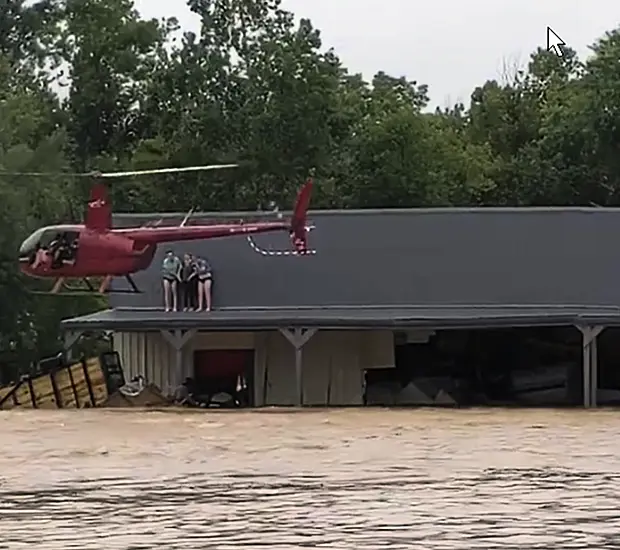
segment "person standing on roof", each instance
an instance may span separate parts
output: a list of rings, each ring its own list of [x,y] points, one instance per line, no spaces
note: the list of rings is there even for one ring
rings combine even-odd
[[[184,261],[181,273],[181,290],[183,311],[193,311],[197,306],[197,287],[196,283],[197,275],[197,267],[191,254],[185,254]]]
[[[208,261],[204,258],[196,258],[196,264],[198,280],[198,306],[197,311],[202,311],[203,309],[210,312],[212,304],[212,297],[211,293],[213,276],[211,267]]]
[[[190,254],[191,261],[193,269],[194,276],[192,280],[192,306],[194,310],[198,310],[198,289],[199,285],[198,274],[198,269],[197,258],[192,254]]]
[[[178,286],[181,276],[182,263],[180,259],[174,254],[172,250],[168,250],[164,258],[162,265],[162,274],[164,297],[165,311],[178,311]]]

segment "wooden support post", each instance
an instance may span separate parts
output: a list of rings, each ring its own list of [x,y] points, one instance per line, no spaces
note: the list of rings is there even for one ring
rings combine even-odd
[[[89,374],[86,360],[82,358],[81,363],[84,377],[87,387],[91,405],[94,408],[96,404],[94,392]]]
[[[75,400],[76,408],[80,408],[80,403],[79,396],[73,375],[72,370],[72,365],[68,365],[67,369],[74,399]]]
[[[303,328],[295,328],[293,329],[280,329],[280,331],[293,346],[295,350],[295,363],[297,394],[296,404],[300,407],[304,405],[303,390],[303,346],[314,336],[318,329],[314,328],[305,329]]]
[[[599,379],[598,372],[599,374],[598,361],[598,338],[594,337],[592,340],[590,349],[591,373],[591,407],[596,408],[598,405],[598,385]]]
[[[53,369],[49,374],[50,379],[52,387],[57,408],[63,408],[63,402],[62,404],[61,394],[56,380],[55,375],[57,371]]]
[[[79,340],[83,334],[83,331],[73,331],[69,330],[64,333],[64,349],[67,361],[71,362],[73,354],[72,350],[75,345]]]
[[[185,331],[176,328],[174,331],[166,330],[161,330],[161,333],[164,338],[175,350],[175,377],[177,381],[177,385],[182,382],[185,374],[184,363],[184,348],[194,337],[196,333],[196,329],[192,329]]]
[[[10,399],[15,407],[16,406],[20,405],[16,396],[16,391],[20,388],[23,383],[23,378],[16,383],[13,387],[4,397],[0,398],[0,411],[3,407],[4,403]]]
[[[32,376],[28,375],[26,381],[28,385],[29,392],[32,406],[35,409],[39,408],[38,407],[38,403],[36,399],[33,382],[32,381]]]
[[[582,334],[583,380],[583,406],[586,408],[597,407],[598,378],[598,363],[597,340],[598,335],[606,328],[602,326],[576,326]]]

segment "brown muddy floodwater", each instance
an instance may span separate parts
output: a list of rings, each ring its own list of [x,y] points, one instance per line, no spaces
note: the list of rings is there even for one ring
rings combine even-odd
[[[92,410],[11,412],[0,413],[0,548],[79,549],[293,549],[297,548],[461,550],[480,549],[620,549],[620,411],[586,412],[474,410],[470,411],[412,410],[347,410],[295,412],[161,412]]]

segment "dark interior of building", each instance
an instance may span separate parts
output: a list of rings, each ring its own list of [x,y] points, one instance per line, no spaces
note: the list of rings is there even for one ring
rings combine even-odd
[[[396,333],[395,338],[395,368],[370,370],[366,372],[365,401],[367,405],[406,406],[411,405],[478,406],[483,405],[512,406],[579,406],[583,400],[582,335],[575,327],[546,327],[490,330],[461,330],[429,331],[412,339],[408,333]],[[616,367],[620,361],[620,342],[617,329],[605,329],[598,338],[598,395],[600,405],[620,405],[620,371]]]
[[[234,408],[243,407],[250,407],[254,406],[253,395],[254,350],[234,350],[198,350],[194,352],[194,395],[199,402],[206,406]]]

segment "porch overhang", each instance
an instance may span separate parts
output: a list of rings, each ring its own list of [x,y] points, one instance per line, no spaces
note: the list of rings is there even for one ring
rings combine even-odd
[[[161,309],[149,308],[116,308],[65,320],[60,324],[63,331],[85,331],[100,330],[123,331],[186,330],[194,329],[219,331],[252,330],[260,331],[286,328],[318,328],[327,330],[366,329],[428,328],[437,329],[483,329],[543,326],[620,326],[620,308],[612,307],[533,305],[498,306],[482,305],[452,305],[448,306],[357,306],[277,308],[225,308],[207,312],[166,312]]]
[[[67,350],[84,332],[103,330],[118,332],[140,332],[159,331],[165,335],[176,351],[178,368],[181,364],[184,344],[199,330],[222,331],[256,331],[279,330],[295,348],[295,362],[298,384],[301,389],[302,348],[317,330],[356,330],[422,328],[439,329],[485,329],[556,326],[575,326],[582,334],[584,407],[595,407],[598,375],[597,337],[607,327],[620,326],[620,308],[613,306],[579,306],[537,305],[527,306],[452,305],[448,306],[399,306],[260,308],[225,308],[210,312],[166,312],[160,309],[116,308],[62,321]],[[303,404],[300,390],[299,405]]]

